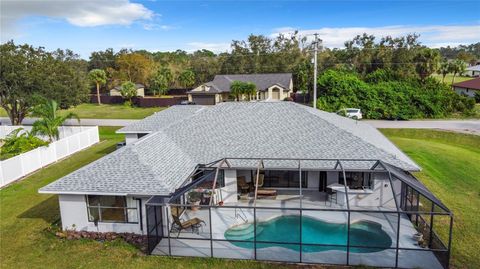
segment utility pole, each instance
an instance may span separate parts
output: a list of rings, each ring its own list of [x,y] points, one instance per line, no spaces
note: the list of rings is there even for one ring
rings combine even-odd
[[[317,60],[318,42],[318,33],[315,33],[314,36],[315,36],[314,45],[314,84],[313,97],[313,108],[317,109],[316,99],[317,101]]]

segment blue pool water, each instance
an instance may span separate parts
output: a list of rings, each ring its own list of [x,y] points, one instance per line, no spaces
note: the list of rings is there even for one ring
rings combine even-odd
[[[347,237],[347,223],[331,223],[303,216],[302,219],[302,242],[305,244],[317,244],[344,245],[342,246],[302,246],[302,252],[315,252],[331,250],[337,250],[346,251]],[[295,243],[300,243],[300,216],[282,216],[269,221],[257,223],[256,233],[257,235],[257,248],[275,247],[282,247],[298,251],[300,251],[300,246],[296,245],[269,243],[258,243],[261,241],[276,242]],[[350,245],[373,247],[375,248],[355,248],[351,247],[349,251],[360,253],[381,251],[391,246],[392,241],[389,235],[383,231],[380,224],[366,221],[360,221],[351,224],[350,231]],[[254,249],[254,228],[253,224],[249,223],[237,226],[228,229],[225,233],[225,238],[235,245],[244,248]],[[243,240],[248,242],[237,242],[232,240]]]

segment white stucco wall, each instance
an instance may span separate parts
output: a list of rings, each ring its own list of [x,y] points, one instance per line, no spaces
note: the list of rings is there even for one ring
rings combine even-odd
[[[238,201],[237,192],[237,171],[235,170],[226,169],[224,172],[225,183],[225,187],[221,188],[221,196],[225,204],[226,203],[235,203]]]
[[[363,206],[382,207],[395,209],[396,207],[393,194],[390,183],[387,173],[373,173],[374,183],[373,192],[369,193],[355,194],[349,193],[349,200],[351,206]]]
[[[127,145],[132,143],[138,140],[138,137],[136,133],[126,133],[125,136],[125,140]]]
[[[465,95],[469,97],[474,97],[475,95],[476,90],[469,89],[458,87],[454,87],[456,93],[458,94]]]
[[[121,96],[121,92],[119,90],[115,89],[111,89],[109,93],[110,93],[110,96]],[[144,89],[145,88],[138,88],[137,91],[137,95],[135,96],[139,96],[143,97],[145,96]]]
[[[62,229],[68,230],[103,232],[114,232],[121,233],[126,232],[140,234],[146,234],[146,223],[145,204],[148,199],[147,197],[142,197],[142,214],[143,232],[140,226],[140,221],[137,223],[105,223],[99,222],[97,228],[94,223],[88,221],[88,216],[85,195],[69,195],[63,194],[59,196],[59,201],[62,224]],[[136,206],[138,209],[138,204],[139,202],[127,196],[127,203],[129,207]],[[140,213],[137,209],[138,218],[140,217]]]

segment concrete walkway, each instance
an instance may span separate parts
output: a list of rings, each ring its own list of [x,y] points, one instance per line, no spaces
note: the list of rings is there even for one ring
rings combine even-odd
[[[452,131],[480,135],[480,120],[425,120],[403,121],[372,120],[364,120],[363,122],[368,123],[377,128],[408,128],[431,129],[436,129]]]
[[[374,120],[363,120],[362,122],[368,123],[377,128],[409,128],[432,129],[436,129],[452,131],[480,135],[480,120],[424,120],[402,121]],[[82,119],[80,124],[75,120],[67,120],[65,125],[108,126],[125,126],[140,120],[130,119]],[[35,120],[35,118],[26,118],[22,123],[26,125],[31,125]],[[3,124],[10,124],[10,119],[1,116],[0,121]]]

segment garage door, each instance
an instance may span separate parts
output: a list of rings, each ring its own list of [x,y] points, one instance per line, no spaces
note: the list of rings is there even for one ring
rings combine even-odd
[[[215,96],[213,95],[209,95],[201,96],[203,95],[199,95],[197,96],[192,96],[193,100],[194,103],[198,105],[215,105]]]
[[[272,92],[272,99],[275,100],[280,100],[280,93],[279,89],[273,89]]]

